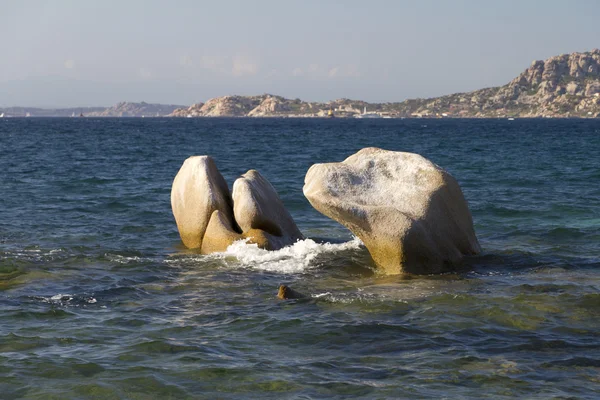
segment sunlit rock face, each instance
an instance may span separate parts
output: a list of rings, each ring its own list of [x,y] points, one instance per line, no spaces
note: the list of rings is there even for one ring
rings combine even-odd
[[[190,249],[198,249],[205,254],[224,251],[236,240],[246,239],[264,249],[275,250],[292,244],[303,237],[289,213],[285,208],[275,189],[258,171],[250,170],[236,181],[233,186],[233,198],[224,179],[218,170],[213,159],[208,156],[193,156],[185,161],[174,180],[171,192],[171,203],[173,212],[183,244]]]
[[[459,185],[451,175],[430,161],[417,154],[388,151],[376,148],[365,148],[340,163],[314,164],[307,172],[303,191],[310,203],[320,212],[344,225],[363,241],[375,262],[385,273],[394,274],[405,272],[421,274],[445,272],[452,269],[459,264],[464,255],[477,253],[481,250],[474,231],[471,215]]]

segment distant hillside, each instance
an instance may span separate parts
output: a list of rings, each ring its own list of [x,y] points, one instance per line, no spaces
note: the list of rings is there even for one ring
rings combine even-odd
[[[534,61],[530,67],[506,85],[498,87],[483,89],[467,93],[461,93],[424,100],[411,100],[400,104],[400,109],[404,114],[427,115],[445,114],[462,117],[494,117],[503,116],[526,117],[600,117],[600,50],[596,49],[590,52],[568,54],[552,57],[544,61]]]
[[[460,93],[426,99],[413,99],[395,103],[370,103],[346,99],[341,99],[325,103],[309,102],[267,94],[256,96],[227,96],[210,99],[206,102],[175,110],[171,115],[177,117],[210,117],[215,116],[238,117],[325,117],[331,109],[336,117],[353,117],[367,110],[385,117],[578,117],[600,117],[600,50],[596,49],[590,52],[566,54],[550,58],[544,61],[534,61],[531,66],[516,78],[504,86],[482,89],[467,93]]]
[[[175,110],[182,107],[181,105],[152,104],[143,102],[139,103],[127,102],[120,102],[114,106],[100,111],[89,112],[86,116],[109,117],[153,117],[166,116],[170,114]]]
[[[589,52],[566,54],[549,58],[544,61],[535,61],[522,73],[506,85],[426,99],[414,99],[392,103],[368,103],[360,100],[340,99],[328,102],[309,102],[268,94],[253,96],[223,96],[190,106],[122,102],[112,107],[49,109],[18,107],[0,109],[5,116],[60,117],[83,115],[93,117],[152,117],[161,116],[184,117],[325,117],[332,114],[336,117],[355,117],[367,111],[369,116],[393,118],[434,117],[490,118],[503,117],[600,117],[600,50],[596,49]]]
[[[377,104],[370,104],[363,101],[357,101],[346,99],[341,99],[325,103],[313,102],[306,102],[299,99],[290,99],[270,94],[264,94],[255,96],[224,96],[211,99],[204,103],[195,104],[187,108],[181,108],[174,111],[170,116],[177,117],[325,117],[330,110],[335,111],[335,115],[339,117],[350,117],[360,114],[366,106],[372,111],[377,111],[388,113],[394,110],[387,105]]]
[[[87,114],[104,110],[104,107],[83,107],[71,108],[49,109],[26,107],[9,107],[4,109],[0,108],[0,114],[4,114],[5,117],[24,117],[28,116],[35,117],[67,117],[75,115],[77,116],[82,113]]]
[[[0,114],[4,113],[4,117],[65,117],[78,116],[82,115],[88,117],[151,117],[166,116],[172,113],[174,110],[183,107],[179,105],[151,104],[143,102],[139,103],[122,102],[110,107],[83,107],[52,109],[48,109],[25,107],[12,107],[0,109]]]

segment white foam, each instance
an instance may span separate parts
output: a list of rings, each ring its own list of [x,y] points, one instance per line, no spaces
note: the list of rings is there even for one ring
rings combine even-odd
[[[72,300],[73,298],[73,296],[69,294],[57,294],[55,295],[50,297],[49,299],[50,301],[54,301],[67,302]]]
[[[243,240],[235,242],[229,246],[225,252],[214,254],[210,256],[223,259],[235,258],[237,262],[232,264],[228,263],[233,266],[274,272],[289,273],[300,273],[319,266],[315,259],[320,255],[330,253],[334,253],[342,251],[358,249],[362,246],[361,240],[355,237],[353,240],[343,243],[338,244],[324,243],[318,243],[311,239],[307,239],[298,241],[292,245],[276,251],[272,251],[261,249],[255,244],[251,244]]]
[[[114,262],[121,264],[128,264],[132,262],[139,262],[144,261],[146,260],[141,257],[137,256],[124,256],[116,254],[106,253],[105,255],[109,261]]]

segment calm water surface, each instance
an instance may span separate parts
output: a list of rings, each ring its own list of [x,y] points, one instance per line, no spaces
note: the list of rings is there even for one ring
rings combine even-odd
[[[0,399],[130,398],[135,399],[224,398],[315,398],[566,398],[597,399],[600,395],[600,120],[405,120],[83,119],[2,119],[0,127]],[[303,175],[314,162],[340,161],[367,145],[419,153],[451,172],[461,185],[471,209],[483,253],[466,261],[459,273],[439,276],[389,277],[378,275],[366,250],[346,229],[316,212],[302,196]],[[211,154],[230,185],[241,174],[254,167],[272,182],[307,239],[278,252],[267,252],[239,242],[222,254],[201,257],[182,248],[170,209],[170,185],[185,157]],[[310,300],[278,301],[274,295],[282,282],[312,296]]]

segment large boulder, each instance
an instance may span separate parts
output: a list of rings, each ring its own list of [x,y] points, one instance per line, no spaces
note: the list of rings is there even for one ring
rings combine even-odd
[[[303,237],[272,185],[255,170],[250,170],[233,184],[233,199],[224,179],[218,170],[212,158],[208,156],[195,156],[187,159],[174,179],[171,194],[171,204],[181,238],[185,246],[192,249],[199,249],[201,253],[206,254],[225,251],[234,241],[243,239],[269,250],[276,250],[292,244]]]
[[[303,191],[310,203],[320,212],[344,225],[363,241],[378,267],[390,274],[405,272],[420,274],[444,272],[451,269],[459,263],[464,255],[477,253],[481,250],[474,231],[471,215],[459,185],[451,175],[420,155],[409,153],[388,151],[376,148],[365,148],[340,163],[315,164],[307,171]]]
[[[241,229],[250,239],[259,242],[259,237],[268,242],[268,249],[275,250],[292,244],[304,238],[272,185],[256,170],[250,170],[234,182],[232,194],[234,207],[234,218]],[[253,238],[253,234],[258,237]]]
[[[189,248],[201,248],[203,238],[213,212],[217,210],[221,211],[223,218],[233,227],[232,201],[229,189],[224,179],[217,168],[213,159],[208,156],[194,156],[185,160],[174,180],[171,192],[171,201],[172,211],[176,221],[180,235],[184,245]]]

